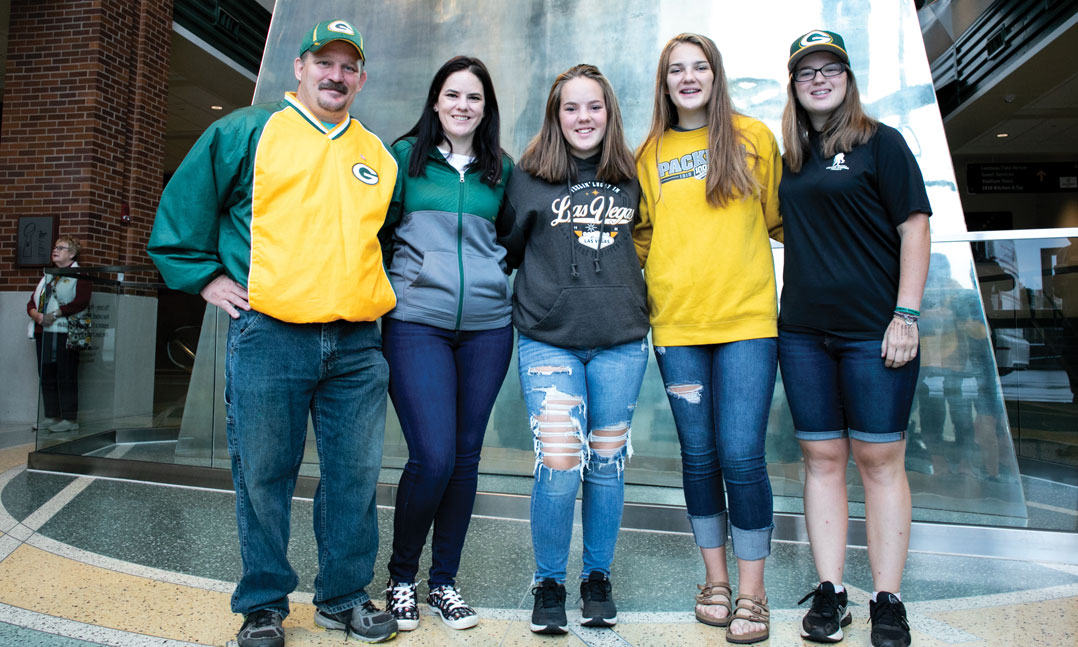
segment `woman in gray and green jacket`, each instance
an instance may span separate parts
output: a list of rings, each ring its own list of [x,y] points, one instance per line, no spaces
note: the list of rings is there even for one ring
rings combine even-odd
[[[399,167],[397,192],[382,232],[383,250],[398,305],[383,318],[384,353],[390,368],[389,390],[410,452],[397,491],[387,605],[402,630],[416,629],[419,618],[415,594],[418,563],[429,529],[434,526],[428,602],[450,628],[464,629],[477,625],[476,611],[464,603],[454,585],[475,496],[478,464],[486,425],[512,353],[511,302],[504,251],[496,239],[512,227],[503,214],[504,189],[513,165],[499,145],[499,114],[494,90],[486,66],[476,58],[456,57],[445,63],[434,76],[419,122],[392,146]]]

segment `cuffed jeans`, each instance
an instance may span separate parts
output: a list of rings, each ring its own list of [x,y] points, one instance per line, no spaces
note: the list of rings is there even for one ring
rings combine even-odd
[[[454,584],[476,494],[478,465],[487,423],[511,359],[513,334],[511,326],[479,331],[457,331],[386,318],[383,322],[386,358],[391,370],[389,390],[410,454],[400,479],[395,506],[393,547],[388,573],[396,583],[414,583],[428,531],[434,526],[428,584],[432,586]]]
[[[570,349],[550,345],[519,334],[518,359],[521,384],[535,438],[536,461],[531,506],[531,528],[536,564],[535,581],[550,578],[563,583],[566,577],[575,501],[582,482],[583,565],[580,577],[585,578],[594,570],[609,575],[622,515],[624,495],[624,465],[631,453],[630,431],[633,414],[647,364],[648,345],[646,339],[593,349]],[[578,457],[579,466],[568,469],[553,469],[543,464],[544,455]],[[540,416],[552,413],[569,414],[570,422],[540,422]],[[624,443],[616,449],[595,449],[595,443],[613,445]],[[597,435],[596,430],[611,432]]]
[[[287,558],[292,496],[304,452],[308,415],[313,419],[321,478],[314,497],[314,531],[318,552],[318,572],[315,582],[314,605],[333,614],[369,600],[365,588],[372,579],[378,539],[375,494],[376,481],[381,464],[388,371],[381,352],[380,332],[374,322],[286,323],[252,310],[230,321],[227,343],[225,400],[228,447],[231,458],[243,574],[232,597],[232,611],[245,615],[264,608],[288,614],[288,597],[299,581]]]
[[[667,392],[680,442],[683,465],[683,483],[688,515],[697,545],[702,548],[715,548],[725,545],[727,530],[727,504],[734,554],[738,559],[757,560],[768,557],[773,526],[773,499],[765,461],[765,441],[769,411],[774,392],[777,362],[777,344],[774,337],[710,345],[656,347],[656,358]]]

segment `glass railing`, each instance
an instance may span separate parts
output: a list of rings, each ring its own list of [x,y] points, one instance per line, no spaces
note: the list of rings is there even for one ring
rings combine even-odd
[[[916,519],[994,525],[1075,530],[1073,516],[1044,514],[1052,502],[1028,504],[1018,466],[1022,459],[1052,465],[1071,475],[1078,473],[1078,333],[1078,302],[1078,253],[1071,259],[1067,237],[1024,238],[1010,231],[1011,239],[935,242],[921,318],[921,373],[910,423],[907,461]],[[229,317],[196,297],[168,290],[143,268],[79,269],[79,277],[93,283],[91,306],[92,349],[78,352],[78,430],[49,432],[41,404],[38,451],[226,469],[230,468],[224,429],[223,357]],[[665,390],[652,356],[633,420],[632,440],[634,455],[626,472],[628,501],[682,505],[679,445]],[[527,494],[535,462],[532,439],[514,357],[488,425],[480,467],[483,490]],[[768,467],[779,511],[800,512],[804,470],[780,379],[774,391],[767,441]],[[386,425],[383,481],[393,483],[407,458],[407,448],[391,404]],[[856,469],[850,468],[851,512],[857,516],[862,495]],[[309,437],[302,473],[318,475],[313,432]],[[783,249],[773,249],[777,273],[781,277]]]
[[[66,318],[65,329],[72,319],[84,319],[88,325],[88,345],[74,351],[64,336],[41,334],[37,335],[39,391],[36,445],[38,451],[90,456],[103,456],[167,463],[178,461],[177,443],[184,415],[190,412],[189,392],[201,331],[202,310],[206,308],[201,298],[168,290],[159,280],[154,266],[119,266],[45,270],[47,274],[76,280],[92,289],[88,308]],[[215,413],[210,403],[207,420]]]

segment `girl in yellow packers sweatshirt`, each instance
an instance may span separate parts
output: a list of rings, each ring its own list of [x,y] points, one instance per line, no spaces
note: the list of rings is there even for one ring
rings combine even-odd
[[[763,575],[772,532],[772,494],[765,466],[764,443],[777,363],[776,289],[769,237],[782,241],[777,195],[782,163],[776,140],[765,124],[733,111],[719,50],[708,37],[682,33],[664,46],[658,66],[653,118],[649,134],[636,156],[642,195],[634,240],[645,275],[654,347],[680,439],[685,497],[694,536],[706,567],[706,581],[696,598],[695,617],[705,624],[726,627],[726,641],[742,644],[763,641],[769,636],[768,608]],[[728,523],[739,573],[736,599],[730,591],[725,549]]]

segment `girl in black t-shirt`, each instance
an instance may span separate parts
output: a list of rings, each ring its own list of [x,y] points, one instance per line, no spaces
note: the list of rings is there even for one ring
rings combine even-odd
[[[848,512],[845,470],[851,450],[865,488],[867,544],[875,591],[870,605],[871,643],[877,647],[909,647],[909,627],[899,591],[906,558],[911,519],[911,500],[904,465],[906,431],[919,368],[917,319],[929,263],[929,205],[920,170],[901,134],[865,115],[842,37],[829,31],[812,31],[795,40],[790,50],[788,100],[783,117],[784,167],[779,192],[786,246],[779,326],[780,369],[806,468],[804,500],[806,524],[820,584],[801,601],[813,600],[802,624],[802,637],[819,642],[838,642],[851,619],[842,582]]]

